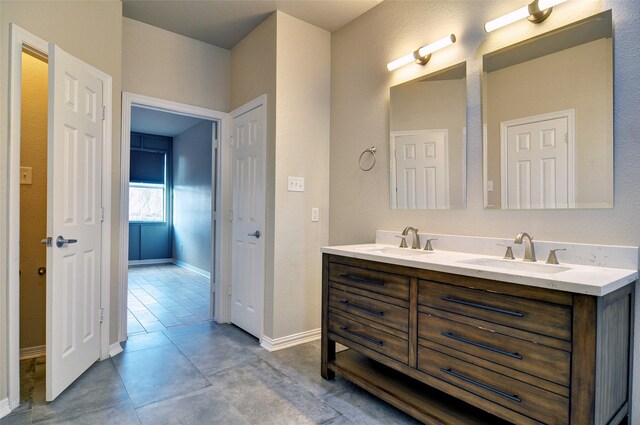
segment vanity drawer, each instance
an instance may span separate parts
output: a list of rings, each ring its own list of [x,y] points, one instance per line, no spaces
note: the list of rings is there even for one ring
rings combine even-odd
[[[408,361],[408,342],[407,340],[359,322],[349,317],[333,313],[329,313],[329,331],[349,340],[394,359],[406,364]]]
[[[570,307],[518,297],[434,282],[425,280],[419,280],[418,303],[423,305],[487,321],[568,341],[571,341],[571,311]]]
[[[406,300],[408,299],[409,291],[409,278],[405,276],[352,266],[336,263],[330,263],[329,268],[329,281],[339,283]]]
[[[568,424],[569,418],[569,399],[559,395],[494,372],[424,347],[419,347],[418,358],[418,369],[450,384],[504,407],[520,413],[548,425],[557,425]],[[473,402],[472,397],[467,400]]]
[[[479,358],[485,359],[498,365],[510,368],[568,387],[570,383],[570,353],[522,339],[498,333],[494,329],[464,324],[425,313],[420,313],[418,327],[419,344],[428,347],[437,349],[437,345],[443,345]]]
[[[381,324],[404,332],[408,332],[408,309],[346,291],[334,288],[329,288],[329,307],[339,310],[374,321]]]

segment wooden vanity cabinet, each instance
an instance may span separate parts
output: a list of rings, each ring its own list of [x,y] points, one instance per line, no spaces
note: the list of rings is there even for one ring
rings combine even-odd
[[[461,424],[593,425],[618,424],[628,415],[630,394],[630,366],[632,339],[633,283],[603,297],[597,297],[344,257],[323,254],[322,354],[321,374],[329,380],[337,373],[427,424]],[[336,342],[349,348],[336,354]]]

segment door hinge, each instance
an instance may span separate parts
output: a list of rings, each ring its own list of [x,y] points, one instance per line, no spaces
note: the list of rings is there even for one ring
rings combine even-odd
[[[568,142],[569,140],[568,139],[568,133],[565,133],[565,142],[569,143]]]
[[[101,208],[101,222],[104,222],[105,218],[105,208]]]
[[[214,148],[218,149],[217,148],[219,147],[219,143],[218,139],[215,139],[213,143]]]
[[[228,285],[228,297],[231,297],[232,295],[232,286],[230,285]]]
[[[104,308],[101,308],[100,311],[100,323],[103,323],[104,319]]]
[[[107,113],[107,109],[106,106],[102,106],[102,119],[103,121],[106,120]]]

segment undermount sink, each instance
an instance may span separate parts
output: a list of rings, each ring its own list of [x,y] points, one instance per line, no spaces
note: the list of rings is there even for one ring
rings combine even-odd
[[[570,270],[572,268],[542,263],[537,263],[523,262],[515,260],[505,260],[486,258],[475,258],[477,259],[462,260],[458,262],[460,263],[488,267],[498,268],[511,271],[515,271],[539,273],[554,274]]]
[[[402,256],[418,256],[427,254],[433,251],[426,251],[419,249],[402,248],[390,247],[376,247],[365,251],[369,253]]]

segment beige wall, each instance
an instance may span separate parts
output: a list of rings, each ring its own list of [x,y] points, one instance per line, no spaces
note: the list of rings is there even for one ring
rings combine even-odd
[[[275,167],[276,102],[276,58],[277,14],[273,14],[232,49],[231,54],[231,74],[234,76],[230,83],[230,110],[234,110],[248,102],[264,94],[267,94],[267,112],[266,125],[267,129],[266,168],[266,195],[264,232],[265,242],[265,288],[264,311],[264,335],[273,336],[274,248],[274,241],[275,189],[274,185]]]
[[[545,22],[535,25],[525,20],[489,34],[483,33],[482,22],[514,10],[513,2],[499,1],[460,1],[435,0],[427,2],[420,1],[384,2],[334,33],[332,39],[330,244],[343,244],[373,242],[375,229],[401,229],[409,224],[427,232],[512,238],[520,231],[527,231],[537,239],[640,246],[640,198],[637,194],[640,177],[640,129],[637,113],[640,108],[640,85],[636,83],[640,71],[637,59],[640,55],[640,1],[608,1],[568,2],[557,7]],[[615,30],[614,51],[614,158],[615,204],[613,209],[595,210],[521,211],[485,210],[483,206],[482,170],[481,67],[484,54],[610,8],[613,12]],[[391,211],[388,204],[388,172],[386,167],[376,167],[369,173],[359,173],[356,159],[365,146],[378,146],[380,163],[388,162],[387,140],[388,134],[388,88],[394,85],[465,60],[468,61],[467,96],[468,149],[467,158],[467,209],[440,211]],[[458,42],[444,50],[435,53],[425,68],[410,64],[394,72],[387,72],[386,63],[450,32],[458,35]],[[640,406],[639,385],[635,385],[634,407]],[[633,423],[640,423],[640,409],[635,409]],[[640,379],[640,367],[635,360],[636,382]],[[636,338],[636,360],[640,353],[639,338]]]
[[[219,47],[176,34],[129,18],[123,18],[122,47],[122,90],[129,92],[225,112],[229,110],[230,51]]]
[[[390,131],[424,130],[431,129],[448,129],[448,164],[449,186],[449,202],[450,208],[463,208],[465,204],[464,180],[465,172],[465,150],[466,140],[463,133],[466,126],[466,78],[454,80],[443,80],[416,82],[396,86],[391,89],[392,94],[390,100]],[[375,164],[381,166],[387,164]]]
[[[280,12],[276,12],[232,49],[231,110],[265,93],[268,97],[267,120],[267,196],[265,232],[266,261],[264,333],[271,339],[320,328],[321,264],[320,247],[328,242],[328,181],[330,66],[330,33]],[[287,191],[287,176],[305,177],[305,193],[296,193]],[[311,207],[320,208],[320,222],[310,223]],[[311,56],[314,60],[300,60]]]
[[[38,267],[46,266],[46,247],[39,242],[46,236],[47,227],[47,148],[48,128],[47,124],[48,110],[48,63],[23,52],[22,57],[23,64],[22,77],[23,84],[21,121],[27,125],[21,125],[21,167],[32,167],[32,185],[20,185],[20,348],[33,347],[45,345],[46,339],[45,331],[46,319],[46,277],[37,274]]]
[[[575,108],[576,148],[576,205],[583,208],[598,207],[611,204],[613,195],[613,129],[611,125],[613,109],[612,80],[613,64],[611,39],[601,39],[486,74],[487,104],[487,113],[483,118],[488,126],[488,179],[494,182],[494,192],[488,192],[488,204],[500,209],[501,201],[500,122]]]
[[[87,2],[65,1],[12,1],[2,0],[0,4],[0,76],[2,76],[0,90],[0,129],[0,169],[7,170],[8,140],[8,70],[9,23],[13,22],[30,32],[48,41],[58,44],[62,49],[110,75],[113,79],[113,140],[112,191],[111,206],[113,211],[119,211],[119,197],[120,119],[121,65],[122,5],[120,1],[91,1]],[[7,244],[7,184],[5,171],[0,178],[0,256],[0,329],[0,401],[7,396],[6,381],[6,338]],[[117,340],[117,331],[118,257],[117,249],[113,249],[111,255],[111,344]],[[118,213],[111,216],[112,232],[111,236],[112,246],[117,247],[119,227]]]
[[[277,338],[320,328],[322,258],[319,248],[328,244],[329,180],[330,91],[330,33],[283,13],[278,13],[277,30],[277,68],[275,216],[274,326],[272,338]],[[287,192],[287,176],[305,177],[305,192]],[[311,207],[319,207],[320,222],[311,222]]]

